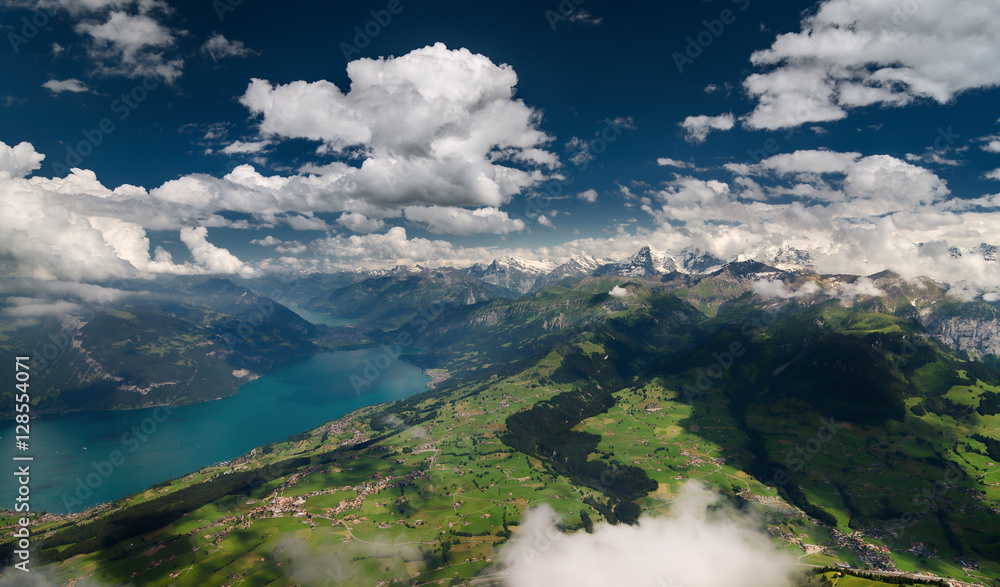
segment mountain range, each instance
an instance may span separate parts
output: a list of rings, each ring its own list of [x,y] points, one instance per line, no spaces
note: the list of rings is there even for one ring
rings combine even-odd
[[[878,312],[917,319],[929,335],[973,356],[1000,354],[1000,303],[950,296],[948,286],[924,279],[906,280],[891,272],[863,276],[815,274],[804,263],[808,256],[787,246],[762,250],[756,256],[774,260],[773,264],[752,260],[722,260],[694,249],[664,254],[644,246],[630,257],[610,263],[584,256],[559,265],[508,257],[466,268],[400,267],[387,271],[240,279],[184,277],[128,282],[127,297],[100,307],[88,320],[79,315],[48,318],[43,326],[9,326],[0,347],[55,352],[60,357],[38,377],[42,411],[136,407],[168,401],[187,403],[234,394],[242,382],[267,372],[276,364],[328,348],[355,348],[377,343],[417,313],[448,309],[423,336],[451,332],[448,344],[455,350],[457,340],[466,340],[469,352],[475,347],[480,326],[503,324],[508,318],[528,313],[539,319],[516,323],[524,330],[519,344],[501,352],[510,357],[523,347],[545,345],[546,335],[603,318],[581,310],[579,295],[605,295],[617,285],[620,295],[607,297],[606,312],[628,307],[628,295],[635,290],[669,292],[711,317],[749,294],[763,304],[776,305],[793,299],[814,304],[834,298]],[[285,307],[289,304],[361,322],[336,329],[309,323]],[[997,262],[996,247],[983,245],[954,254],[981,255],[986,262]],[[427,340],[426,349],[442,344],[443,339]]]

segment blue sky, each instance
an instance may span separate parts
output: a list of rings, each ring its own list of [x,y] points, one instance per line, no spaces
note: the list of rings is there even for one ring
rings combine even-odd
[[[12,203],[17,181],[46,192],[41,207],[69,223],[63,232],[94,228],[93,271],[71,269],[56,239],[36,232],[34,248],[9,248],[13,273],[40,279],[83,280],[162,273],[262,271],[284,266],[315,270],[412,262],[464,264],[509,253],[557,262],[579,254],[617,257],[646,242],[663,251],[694,247],[725,257],[773,255],[774,246],[808,247],[820,268],[835,270],[892,268],[907,273],[916,250],[947,264],[947,247],[971,250],[982,241],[998,244],[995,196],[1000,190],[1000,107],[1000,39],[997,10],[987,0],[877,2],[870,0],[768,3],[746,0],[631,5],[598,1],[449,3],[428,1],[266,4],[255,0],[168,2],[161,0],[25,0],[3,10],[5,80],[0,92],[1,140],[9,150],[25,141],[34,153],[9,154]],[[983,284],[994,276],[975,264],[941,276]],[[417,177],[381,176],[377,163],[416,162]],[[352,93],[347,63],[359,60],[371,94]],[[455,86],[464,96],[411,100],[404,93]],[[85,179],[31,183],[30,178],[65,178],[71,166],[84,170]],[[558,199],[538,198],[568,180]],[[236,165],[248,165],[240,181],[227,175]],[[374,168],[355,178],[363,162]],[[481,101],[465,99],[482,89]]]

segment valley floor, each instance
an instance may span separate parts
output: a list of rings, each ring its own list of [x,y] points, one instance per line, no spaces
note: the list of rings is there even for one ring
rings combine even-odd
[[[589,519],[599,523],[606,517],[602,492],[557,474],[548,463],[511,449],[500,440],[507,416],[572,388],[548,379],[560,361],[555,352],[537,365],[513,376],[447,391],[444,398],[430,394],[409,400],[403,411],[407,425],[383,406],[364,408],[291,441],[261,448],[224,466],[210,467],[83,515],[36,518],[36,541],[71,523],[83,532],[43,553],[52,562],[45,572],[62,585],[84,577],[106,584],[163,585],[371,585],[376,579],[383,584],[498,584],[504,577],[500,551],[509,536],[516,536],[522,515],[529,509],[546,503],[562,516],[566,531],[581,531]],[[653,382],[616,393],[617,404],[606,412],[583,420],[575,429],[600,435],[599,454],[642,468],[658,487],[639,501],[645,516],[666,515],[684,484],[696,480],[748,503],[760,512],[775,545],[804,567],[843,564],[895,574],[920,572],[986,585],[1000,577],[1000,563],[956,558],[915,541],[934,518],[918,519],[895,539],[882,528],[849,529],[837,486],[845,480],[826,473],[820,463],[832,451],[854,451],[885,431],[845,425],[816,453],[804,487],[809,497],[837,515],[837,527],[826,526],[783,500],[775,486],[761,483],[743,470],[749,456],[745,437],[728,414],[725,397],[709,393],[696,405],[679,402],[677,392]],[[110,542],[86,544],[96,534],[113,535],[102,523],[144,504],[158,504],[249,471],[258,477],[244,489],[209,500],[161,527],[151,520],[143,530]],[[799,446],[815,435],[820,415],[813,420],[790,423],[782,431],[782,445]],[[857,458],[858,487],[874,487],[888,473],[866,455]],[[862,579],[840,578],[835,585],[882,585]],[[300,466],[287,470],[288,459],[299,459]],[[1,519],[6,535],[14,519]]]

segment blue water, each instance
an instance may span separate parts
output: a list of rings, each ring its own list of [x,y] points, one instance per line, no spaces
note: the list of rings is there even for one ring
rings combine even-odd
[[[0,461],[14,472],[13,456],[33,455],[31,466],[31,511],[46,510],[61,513],[77,511],[148,488],[152,485],[246,453],[253,448],[306,431],[360,407],[400,399],[425,390],[429,379],[416,367],[399,360],[392,361],[373,383],[358,395],[350,381],[352,374],[363,378],[366,365],[381,352],[377,349],[324,353],[285,366],[240,387],[238,394],[221,400],[186,406],[118,411],[80,412],[31,421],[30,451],[14,453],[14,423],[9,420],[0,427]],[[0,473],[0,508],[14,509],[17,486],[12,472]]]

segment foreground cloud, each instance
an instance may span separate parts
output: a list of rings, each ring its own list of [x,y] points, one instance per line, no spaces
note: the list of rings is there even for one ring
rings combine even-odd
[[[643,518],[637,526],[599,524],[591,535],[583,532],[566,535],[555,530],[559,518],[547,504],[526,513],[515,537],[500,553],[507,570],[505,584],[511,587],[548,587],[554,585],[572,585],[576,587],[604,587],[608,585],[627,585],[634,587],[791,587],[794,560],[774,549],[767,535],[759,531],[753,521],[720,503],[716,496],[700,484],[690,482],[683,487],[666,518]]]

